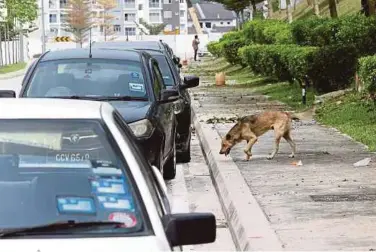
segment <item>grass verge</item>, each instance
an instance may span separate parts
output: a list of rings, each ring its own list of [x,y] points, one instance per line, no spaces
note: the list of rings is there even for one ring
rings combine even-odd
[[[355,140],[367,145],[371,151],[376,151],[376,129],[375,125],[376,121],[375,105],[363,100],[360,94],[353,92],[355,93],[350,93],[338,98],[327,101],[320,107],[316,111],[316,116],[317,120],[329,126],[331,126],[350,136]]]
[[[18,63],[4,66],[0,67],[0,74],[5,74],[21,70],[25,68],[26,67],[26,63],[21,62],[23,63]]]

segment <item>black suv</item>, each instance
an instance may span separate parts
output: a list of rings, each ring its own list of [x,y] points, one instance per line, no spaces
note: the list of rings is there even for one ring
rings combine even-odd
[[[166,88],[158,63],[149,53],[134,50],[94,49],[71,49],[46,52],[33,64],[24,77],[19,97],[23,98],[32,97],[47,98],[86,99],[108,101],[117,109],[128,124],[142,147],[148,160],[162,171],[165,179],[174,179],[176,172],[176,150],[175,139],[177,127],[174,102],[179,99],[179,92],[174,89]],[[195,80],[187,80],[184,89],[196,84]]]

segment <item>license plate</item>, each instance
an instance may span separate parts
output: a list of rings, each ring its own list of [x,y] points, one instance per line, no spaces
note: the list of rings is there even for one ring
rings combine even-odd
[[[88,160],[90,160],[90,154],[88,153],[82,153],[68,152],[70,153],[65,152],[63,153],[57,153],[54,155],[56,163],[57,162],[80,162]]]

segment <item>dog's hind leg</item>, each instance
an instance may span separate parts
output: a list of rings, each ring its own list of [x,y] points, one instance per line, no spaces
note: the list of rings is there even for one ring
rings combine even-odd
[[[267,157],[268,160],[270,160],[274,158],[277,153],[279,149],[280,139],[281,141],[282,136],[276,129],[275,131],[275,140],[273,152],[269,155]]]
[[[290,131],[287,131],[284,135],[283,137],[289,144],[292,150],[292,153],[288,156],[291,158],[293,158],[295,155],[296,149],[296,145],[291,137]]]

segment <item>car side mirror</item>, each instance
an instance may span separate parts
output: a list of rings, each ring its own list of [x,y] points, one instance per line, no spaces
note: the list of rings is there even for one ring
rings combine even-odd
[[[38,59],[42,54],[34,54],[33,57],[34,59]]]
[[[0,98],[16,98],[16,94],[15,91],[11,90],[1,90],[0,93]]]
[[[159,102],[164,103],[174,102],[178,100],[180,95],[178,91],[174,89],[165,89],[161,91],[161,97],[159,101]]]
[[[213,213],[180,213],[178,214],[169,214],[164,216],[162,220],[165,230],[166,235],[172,247],[178,246],[191,245],[210,243],[215,242],[216,238],[216,219]]]
[[[173,57],[173,60],[175,64],[179,64],[180,62],[180,58],[178,57]]]
[[[183,82],[183,84],[181,86],[182,89],[186,89],[196,87],[199,85],[199,81],[200,81],[199,77],[195,76],[185,76]]]
[[[182,64],[179,63],[178,66],[178,68],[182,68]]]

